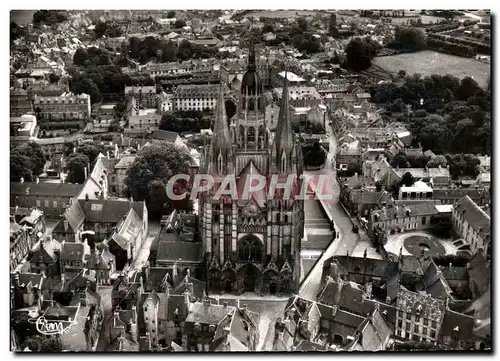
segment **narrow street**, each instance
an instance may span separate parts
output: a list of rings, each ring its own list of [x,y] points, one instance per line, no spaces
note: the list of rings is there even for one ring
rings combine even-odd
[[[106,351],[109,344],[109,340],[108,340],[110,333],[109,327],[110,327],[113,314],[112,313],[112,286],[100,286],[97,288],[97,292],[101,297],[101,303],[103,307],[103,319],[98,342],[96,350],[98,352]]]

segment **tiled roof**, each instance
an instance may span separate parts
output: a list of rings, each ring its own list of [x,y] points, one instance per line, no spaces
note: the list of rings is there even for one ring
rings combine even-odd
[[[187,323],[192,323],[209,324],[217,325],[230,313],[234,314],[235,308],[230,306],[225,307],[222,305],[216,305],[200,302],[192,304],[190,311],[185,321]]]
[[[164,140],[172,143],[176,141],[179,136],[178,133],[174,132],[157,129],[156,131],[155,129],[151,136],[152,139]]]
[[[399,178],[402,178],[404,174],[408,172],[412,174],[414,178],[436,178],[441,177],[450,178],[450,171],[446,168],[398,168],[393,170]]]
[[[118,231],[113,234],[112,239],[123,249],[127,251],[129,244],[135,244],[138,237],[142,229],[142,221],[133,209],[130,209],[125,219],[118,227]]]
[[[85,248],[83,243],[63,242],[61,246],[61,260],[79,261],[83,261],[85,257]]]
[[[86,222],[104,223],[117,223],[129,214],[131,204],[130,200],[118,199],[109,200],[78,200],[84,215],[84,217]],[[133,201],[132,207],[140,218],[142,219],[144,208],[144,201]]]
[[[422,317],[437,321],[441,321],[445,310],[445,302],[439,299],[435,299],[429,295],[424,295],[414,292],[409,291],[403,287],[401,287],[397,299],[397,309],[412,314],[418,314]]]
[[[170,242],[160,241],[158,246],[157,261],[173,261],[182,259],[182,261],[201,262],[203,255],[203,250],[201,242]]]
[[[468,223],[472,227],[481,235],[484,237],[490,235],[490,218],[468,195],[462,198],[455,204],[454,211],[460,214]]]
[[[16,182],[10,182],[10,191],[11,195],[34,195],[38,196],[59,197],[74,197],[78,195],[81,191],[83,189],[83,185],[79,184],[55,183],[44,183],[26,182],[22,183]]]
[[[413,217],[418,216],[427,216],[439,214],[434,203],[424,202],[420,202],[411,204],[407,203],[404,205],[392,206],[388,206],[385,213],[384,210],[376,210],[371,213],[371,217],[373,221],[382,221],[408,217],[409,216]],[[408,210],[410,212],[408,216],[407,214]]]
[[[444,314],[440,335],[444,337],[448,336],[452,338],[459,340],[468,341],[474,339],[473,331],[475,326],[475,321],[474,317],[469,316],[450,310],[446,310]]]
[[[42,289],[43,284],[44,280],[44,276],[42,274],[26,273],[20,273],[19,276],[19,283],[21,288],[24,288],[30,285],[35,288]]]

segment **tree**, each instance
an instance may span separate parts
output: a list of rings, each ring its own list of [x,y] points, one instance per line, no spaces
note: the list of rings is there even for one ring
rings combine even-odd
[[[171,19],[175,17],[176,13],[174,10],[170,10],[169,12],[168,10],[167,17],[169,19]]]
[[[186,26],[186,21],[182,19],[177,19],[174,24],[175,28],[180,29],[178,28],[182,28]]]
[[[387,233],[386,231],[379,227],[377,225],[373,230],[372,245],[378,250],[386,244],[388,240]]]
[[[440,166],[444,168],[447,164],[447,160],[445,156],[441,155],[437,155],[428,162],[426,166],[429,168],[436,168]]]
[[[337,25],[337,20],[335,12],[330,15],[329,22],[329,31],[330,35],[335,36],[336,36],[336,31],[338,34]]]
[[[352,162],[348,164],[347,169],[344,174],[347,177],[355,175],[357,172],[357,174],[361,174],[362,172],[361,166],[357,163]]]
[[[347,58],[346,57],[347,66],[353,70],[359,72],[368,69],[371,65],[371,61],[374,55],[373,50],[370,45],[366,42],[359,38],[355,38],[349,42],[346,48],[346,52]]]
[[[307,20],[303,17],[299,17],[298,19],[297,17],[297,25],[299,29],[303,32],[307,31],[308,29],[308,24]]]
[[[307,166],[311,166],[316,167],[321,166],[324,164],[326,157],[325,151],[321,145],[316,140],[316,142],[302,146],[303,157],[304,159],[304,164]]]
[[[424,50],[427,48],[427,45],[424,31],[422,29],[414,27],[407,27],[399,29],[396,33],[395,40],[393,47],[404,49],[408,51],[414,52]]]
[[[68,171],[67,181],[71,183],[76,183],[80,184],[84,183],[86,179],[85,174],[85,169],[89,163],[89,159],[86,155],[79,153],[73,153],[68,159],[66,163],[66,167]]]
[[[10,178],[11,182],[18,181],[22,178],[28,182],[33,181],[33,174],[32,170],[34,166],[32,160],[27,156],[20,153],[11,153],[10,158]]]
[[[52,73],[50,73],[49,76],[49,81],[51,84],[55,84],[59,82],[60,78],[60,76],[56,74]]]
[[[460,86],[457,91],[457,95],[458,99],[462,100],[466,100],[471,97],[477,92],[481,90],[481,89],[478,84],[473,78],[469,77],[466,77],[461,80],[460,85]]]
[[[85,155],[89,160],[90,164],[94,164],[95,161],[100,152],[101,153],[105,154],[106,151],[103,145],[97,144],[85,144],[78,146],[76,149],[76,153],[79,153]]]
[[[404,173],[400,182],[400,185],[409,187],[412,186],[415,182],[415,180],[413,176],[410,172],[405,172],[407,173]]]
[[[404,153],[399,153],[392,159],[391,163],[390,163],[393,168],[408,168],[410,165]]]
[[[78,48],[75,52],[73,56],[73,63],[76,65],[80,66],[84,66],[86,60],[88,60],[88,56],[87,51],[83,48]]]
[[[149,201],[148,206],[148,213],[156,218],[161,218],[161,216],[164,212],[168,200],[166,192],[166,185],[163,181],[159,180],[154,180],[148,183],[148,197]]]
[[[186,149],[178,147],[171,143],[163,142],[163,143],[151,145],[145,148],[143,148],[127,171],[125,184],[130,195],[137,200],[145,200],[148,207],[151,202],[150,194],[157,194],[159,183],[150,183],[156,181],[162,182],[167,185],[169,180],[173,175],[180,174],[189,174],[189,169],[191,162],[191,157]],[[175,183],[181,186],[182,189],[186,189],[187,184],[180,182]],[[167,206],[172,204],[171,200],[167,200]]]

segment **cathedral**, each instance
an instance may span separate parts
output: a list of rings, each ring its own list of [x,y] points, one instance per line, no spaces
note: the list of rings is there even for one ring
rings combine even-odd
[[[301,148],[293,133],[289,112],[288,85],[285,81],[277,128],[274,134],[270,131],[265,120],[263,86],[256,69],[255,52],[251,49],[246,72],[242,78],[240,98],[235,115],[229,120],[226,115],[224,95],[221,88],[216,109],[212,141],[203,154],[200,163],[200,173],[212,175],[216,180],[212,191],[200,197],[200,215],[203,244],[206,256],[207,284],[210,293],[233,293],[254,292],[260,294],[286,295],[298,292],[300,276],[300,251],[304,228],[304,213],[303,200],[298,200],[301,186],[300,177],[303,171],[303,161]],[[229,175],[235,177],[237,189],[241,190],[248,177],[260,175],[268,179],[264,190],[251,193],[249,197],[242,197],[224,196],[216,201],[213,196],[221,179]],[[290,197],[283,197],[282,191],[269,198],[268,191],[272,174],[282,179],[293,174],[298,181],[293,186]]]

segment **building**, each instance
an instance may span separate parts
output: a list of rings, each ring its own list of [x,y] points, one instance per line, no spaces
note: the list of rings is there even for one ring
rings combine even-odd
[[[395,334],[403,339],[410,340],[417,342],[428,342],[437,344],[443,319],[445,312],[445,301],[433,298],[429,294],[425,295],[409,291],[402,286],[398,294],[396,306],[397,310],[396,327]]]
[[[423,181],[416,181],[413,185],[409,186],[401,186],[399,190],[398,199],[401,200],[433,199],[433,189]]]
[[[423,230],[435,227],[434,219],[441,213],[433,202],[422,202],[420,203],[396,203],[383,206],[381,210],[376,210],[372,211],[368,219],[368,234],[371,236],[376,228],[380,228],[386,232],[403,232],[409,230]]]
[[[10,88],[10,117],[19,117],[23,115],[33,111],[33,106],[32,101],[29,99],[27,90],[22,89]]]
[[[72,278],[85,268],[86,259],[90,254],[90,248],[86,239],[83,243],[77,242],[70,242],[62,241],[61,246],[60,256],[59,258],[61,274],[65,274],[67,278]]]
[[[64,93],[59,96],[35,96],[33,101],[34,105],[34,110],[38,117],[48,120],[55,121],[66,121],[77,120],[86,121],[90,119],[91,111],[91,103],[89,95],[85,94],[76,95],[72,93]]]
[[[46,219],[59,219],[64,212],[66,208],[80,193],[84,186],[77,184],[55,183],[25,182],[22,179],[21,182],[11,182],[10,189],[10,203],[12,207],[18,206],[28,208],[36,207],[44,213]]]
[[[216,105],[219,88],[218,84],[193,84],[189,85],[179,85],[176,89],[172,98],[173,108],[174,111],[186,111],[193,110],[202,111],[205,109],[213,110]],[[227,86],[224,86],[224,92],[226,96],[228,94],[228,90]]]
[[[475,253],[478,249],[482,249],[485,255],[489,254],[491,250],[490,248],[491,234],[490,216],[473,201],[469,196],[465,196],[458,201],[453,207],[452,216],[452,222],[454,230],[470,246],[472,252]]]
[[[11,216],[10,225],[10,268],[13,272],[31,249],[32,245],[28,236],[28,230],[24,227],[20,226]]]
[[[37,121],[36,116],[26,114],[19,117],[10,117],[10,134],[11,144],[18,141],[18,140],[26,142],[30,140],[31,137],[37,137]]]
[[[125,180],[127,173],[128,168],[132,165],[137,155],[126,155],[119,158],[118,163],[114,166],[115,175],[111,175],[110,184],[110,192],[118,195],[119,196],[123,195],[123,193],[126,187]]]
[[[126,86],[124,92],[125,97],[129,99],[135,99],[136,104],[145,108],[156,108],[156,86]]]
[[[300,242],[303,234],[304,224],[303,202],[294,199],[285,201],[267,198],[268,184],[265,190],[253,193],[249,199],[228,199],[223,204],[208,195],[203,196],[200,200],[201,227],[203,244],[209,265],[208,279],[213,291],[239,292],[292,293],[298,289],[300,274]],[[200,172],[220,177],[234,174],[238,189],[243,189],[246,181],[251,177],[276,175],[285,177],[292,173],[298,177],[302,174],[303,160],[300,147],[295,140],[288,111],[280,111],[275,138],[272,142],[262,108],[263,96],[260,78],[256,70],[255,53],[251,50],[247,71],[243,77],[238,108],[232,124],[229,128],[225,111],[223,91],[220,89],[214,124],[214,133],[210,147],[204,151],[200,164]],[[289,109],[287,83],[285,82],[283,99],[280,108],[284,110]],[[296,188],[292,196],[298,193]]]
[[[166,142],[171,143],[188,151],[187,147],[178,133],[169,131],[162,130],[156,129],[151,135],[152,142],[153,144],[157,143]]]
[[[35,138],[34,141],[40,145],[45,154],[49,155],[51,157],[54,155],[62,155],[64,148],[65,143],[70,143],[73,145],[78,144],[83,140],[83,136],[80,134],[76,134],[66,137],[44,138]]]

